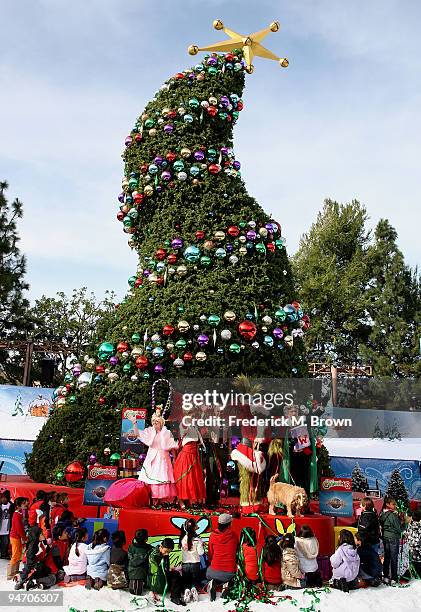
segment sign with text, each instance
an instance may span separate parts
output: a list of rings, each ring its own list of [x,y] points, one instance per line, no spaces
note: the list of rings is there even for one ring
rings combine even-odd
[[[294,451],[298,452],[310,446],[311,442],[310,441],[309,433],[306,425],[302,426],[298,426],[290,429],[290,433],[291,437],[295,439]]]
[[[142,444],[139,438],[139,431],[144,429],[147,415],[147,410],[144,408],[128,408],[126,407],[122,409],[120,444],[121,451],[131,451],[135,453],[142,453]]]
[[[117,467],[113,466],[92,465],[88,467],[88,474],[85,482],[84,497],[83,503],[86,505],[94,505],[101,506],[108,505],[103,500],[106,492],[111,485],[117,478]]]
[[[326,477],[321,479],[319,495],[320,513],[331,516],[344,517],[353,517],[352,478],[344,478]]]

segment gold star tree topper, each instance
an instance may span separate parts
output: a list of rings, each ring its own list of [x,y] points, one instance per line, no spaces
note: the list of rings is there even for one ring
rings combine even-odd
[[[213,27],[217,30],[222,30],[230,37],[218,43],[204,47],[199,47],[196,45],[189,46],[188,51],[190,55],[195,55],[200,51],[209,51],[213,52],[218,51],[228,52],[238,48],[242,49],[246,65],[246,71],[251,74],[254,69],[252,62],[254,56],[258,56],[278,61],[281,67],[288,67],[289,62],[287,58],[280,58],[260,44],[263,39],[271,32],[277,32],[280,27],[279,21],[272,22],[268,28],[262,30],[249,35],[245,36],[225,27],[222,21],[218,19],[213,22]]]

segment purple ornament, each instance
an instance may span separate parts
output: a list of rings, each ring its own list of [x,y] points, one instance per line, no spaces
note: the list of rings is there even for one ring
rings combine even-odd
[[[203,151],[201,150],[196,150],[193,155],[195,160],[198,161],[202,161],[205,157],[205,155]]]
[[[213,57],[209,57],[206,62],[208,66],[216,66],[217,64],[217,58]]]
[[[168,134],[172,134],[174,129],[173,125],[171,124],[166,124],[163,129],[164,129],[164,132]]]
[[[125,199],[125,194],[126,193],[122,192],[118,195],[118,200],[120,203],[124,203]]]
[[[241,168],[241,164],[238,160],[234,160],[232,164],[232,165],[235,170],[239,170]]]
[[[143,276],[148,277],[150,274],[151,273],[150,270],[147,269],[143,271]]]
[[[156,192],[158,193],[162,193],[163,189],[162,185],[157,185],[156,188]]]
[[[266,223],[265,225],[265,229],[266,228],[268,232],[273,232],[273,224],[271,223]]]
[[[240,442],[240,438],[235,436],[233,436],[231,440],[231,444],[232,448],[236,448],[237,446]]]
[[[227,147],[222,147],[220,150],[221,154],[227,156],[229,153],[229,148]]]
[[[130,146],[133,140],[131,136],[127,136],[125,140],[125,145],[126,147]]]
[[[222,481],[223,486],[227,486],[228,484],[228,479],[224,478]]]
[[[249,230],[246,235],[247,239],[252,241],[256,239],[256,232],[253,230]]]
[[[142,463],[145,460],[146,456],[146,455],[147,454],[143,453],[139,455],[139,459]]]
[[[90,464],[94,464],[95,463],[97,458],[96,456],[97,455],[93,453],[89,456],[89,460],[88,458]]]
[[[282,339],[284,335],[284,333],[282,329],[277,327],[278,328],[274,328],[273,333],[272,331],[274,337],[279,340],[280,339]]]
[[[113,366],[117,365],[119,360],[118,359],[116,356],[111,356],[109,359],[109,363]]]
[[[201,346],[205,346],[207,345],[209,341],[209,337],[208,336],[204,334],[200,334],[197,339],[199,345]]]
[[[72,370],[72,372],[73,376],[77,377],[78,376],[81,374],[81,370],[80,366],[75,366]]]
[[[229,243],[225,246],[225,250],[229,253],[231,253],[233,250],[233,245]]]
[[[196,76],[194,72],[190,72],[192,73],[189,73],[188,78],[190,79],[194,79]]]
[[[164,171],[163,171],[161,175],[161,179],[166,182],[168,182],[170,181],[172,177],[170,172],[166,170]]]
[[[158,166],[161,166],[164,160],[165,159],[161,156],[156,156],[154,159],[154,164]]]
[[[174,238],[171,242],[171,247],[174,249],[178,249],[182,248],[183,244],[183,240],[179,238]]]
[[[165,369],[163,365],[161,364],[156,364],[154,367],[154,372],[158,374],[162,374],[163,373]]]
[[[222,96],[220,99],[220,105],[223,107],[227,107],[230,103],[230,101],[228,97],[226,96]]]

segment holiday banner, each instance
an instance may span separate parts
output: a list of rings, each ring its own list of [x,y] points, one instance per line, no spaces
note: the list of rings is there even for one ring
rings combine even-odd
[[[337,477],[350,477],[355,466],[358,463],[367,479],[370,489],[379,489],[384,496],[387,489],[388,482],[393,471],[398,470],[402,478],[409,495],[410,499],[421,500],[421,462],[416,460],[412,461],[372,458],[331,457],[331,466],[334,472]]]
[[[32,450],[33,442],[24,440],[8,440],[0,439],[0,473],[10,475],[26,475],[25,462],[26,454],[29,454]]]
[[[353,517],[352,478],[321,478],[319,495],[320,513],[330,516],[339,517]]]
[[[0,385],[0,408],[1,438],[12,440],[21,439],[29,441],[35,440],[38,434],[45,423],[50,413],[52,406],[53,389],[47,388],[30,387],[6,385]]]
[[[139,431],[145,429],[145,422],[147,415],[147,410],[143,408],[128,408],[126,407],[122,409],[121,433],[120,438],[120,448],[124,451],[131,451],[140,454],[142,451],[143,446],[139,439],[138,434]]]
[[[85,483],[84,496],[83,503],[86,505],[93,505],[102,506],[109,505],[104,502],[104,497],[108,489],[117,478],[117,467],[113,466],[92,465],[88,467],[88,474]]]

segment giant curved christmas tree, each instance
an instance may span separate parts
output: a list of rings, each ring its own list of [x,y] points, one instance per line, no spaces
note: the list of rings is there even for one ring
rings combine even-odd
[[[233,128],[243,109],[242,97],[246,72],[250,72],[253,53],[278,60],[260,44],[265,34],[278,28],[276,23],[261,33],[239,40],[230,29],[231,43],[222,43],[225,54],[209,53],[195,66],[171,77],[149,102],[126,138],[124,155],[125,169],[118,201],[117,217],[132,249],[139,253],[138,271],[129,279],[130,291],[113,315],[100,322],[95,345],[65,377],[63,385],[56,391],[54,412],[40,433],[27,462],[28,473],[37,481],[57,481],[65,465],[76,458],[84,462],[92,452],[100,459],[105,450],[118,451],[121,407],[149,407],[151,383],[161,377],[232,377],[241,374],[257,377],[303,377],[307,370],[302,334],[310,322],[297,303],[280,221],[271,218],[248,192],[241,176],[241,166],[233,151]],[[219,21],[214,24],[217,30],[224,28]],[[198,49],[192,46],[189,51],[194,55]]]

